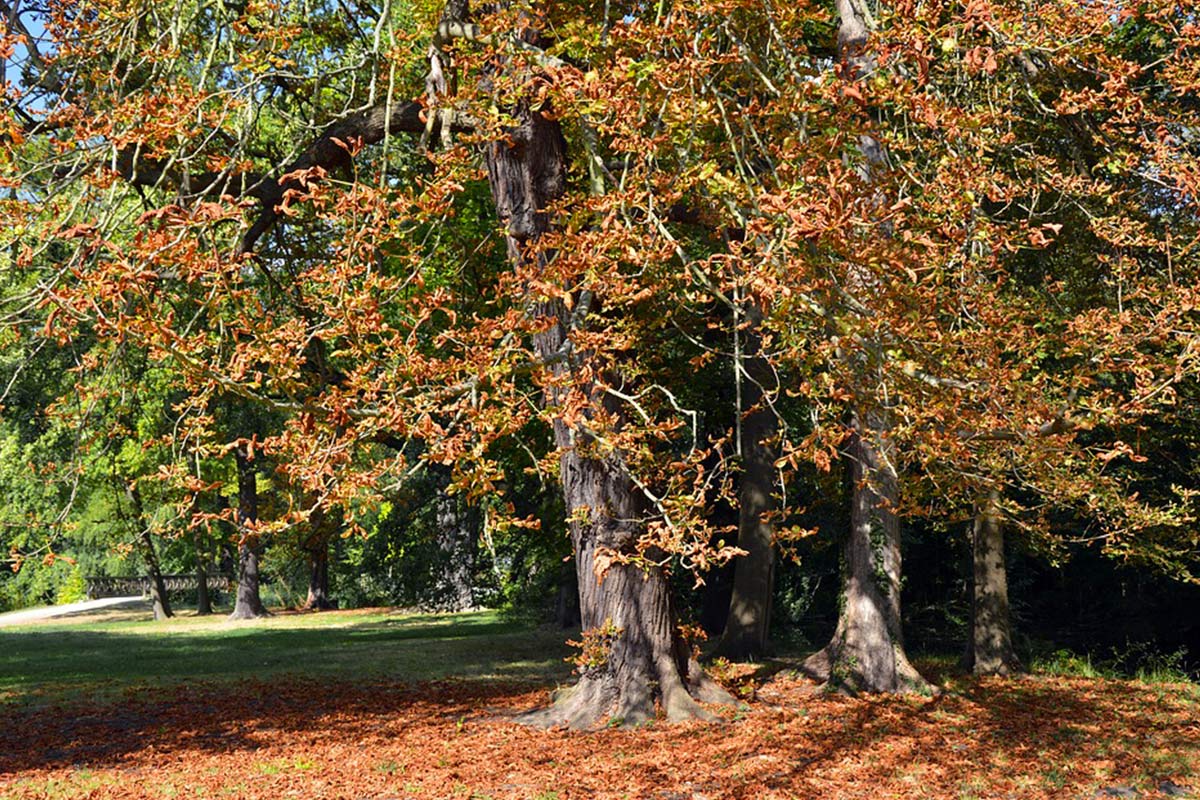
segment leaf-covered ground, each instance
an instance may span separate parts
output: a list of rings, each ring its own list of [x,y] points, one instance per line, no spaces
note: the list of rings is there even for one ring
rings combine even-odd
[[[408,684],[376,677],[276,675],[264,680],[191,680],[128,687],[99,696],[37,692],[0,706],[0,798],[337,798],[395,800],[402,798],[656,798],[667,800],[734,798],[1090,798],[1106,788],[1116,796],[1162,796],[1183,786],[1200,787],[1200,698],[1194,685],[1040,676],[1009,680],[952,680],[941,697],[841,697],[814,692],[811,683],[786,671],[758,684],[754,699],[725,724],[652,725],[641,729],[580,733],[528,729],[511,721],[512,713],[547,702],[549,688],[477,677]]]

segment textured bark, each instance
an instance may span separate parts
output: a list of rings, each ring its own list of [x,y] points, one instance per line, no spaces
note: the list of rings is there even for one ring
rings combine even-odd
[[[452,494],[443,489],[439,491],[435,510],[438,544],[441,557],[441,570],[435,581],[437,604],[441,609],[449,611],[464,611],[474,608],[475,604],[473,580],[479,529],[475,515],[466,507],[460,495]]]
[[[751,409],[742,423],[743,469],[739,491],[739,525],[738,546],[747,553],[735,562],[733,589],[727,621],[716,649],[718,655],[734,659],[743,659],[764,654],[767,649],[775,568],[774,529],[768,515],[777,509],[775,497],[775,455],[769,442],[778,433],[775,412],[763,403],[762,387],[769,378],[769,371],[762,358],[751,358],[747,368],[746,405]]]
[[[971,633],[964,665],[978,675],[1007,675],[1020,670],[1020,665],[1012,646],[1004,546],[1003,516],[1000,507],[1000,498],[998,490],[994,490],[979,505],[973,528],[973,557]]]
[[[261,600],[259,590],[259,544],[256,533],[252,529],[258,514],[257,473],[248,446],[240,443],[235,450],[238,481],[238,533],[240,538],[238,554],[238,577],[235,604],[230,620],[249,619],[270,616]]]
[[[804,668],[811,677],[827,681],[832,688],[852,692],[890,692],[929,691],[929,686],[910,663],[903,648],[900,609],[901,554],[899,522],[895,512],[897,481],[884,431],[887,427],[881,413],[853,420],[853,433],[847,450],[852,494],[850,531],[844,550],[843,581],[837,627],[829,645],[805,661]]]
[[[303,542],[302,549],[307,553],[309,564],[309,576],[307,596],[301,610],[318,611],[337,608],[337,603],[331,597],[328,566],[329,558],[329,544],[332,537],[336,535],[341,526],[341,521],[338,513],[328,513],[323,505],[317,505],[310,514],[308,522],[310,536]]]
[[[552,707],[525,716],[527,723],[591,728],[615,719],[628,726],[655,718],[658,702],[669,720],[711,717],[697,701],[732,702],[732,698],[703,673],[679,634],[672,609],[667,578],[661,570],[616,564],[603,568],[610,553],[633,554],[648,511],[644,496],[632,481],[618,453],[594,454],[583,426],[569,427],[560,419],[553,424],[556,443],[561,450],[561,476],[579,584],[582,625],[587,630],[606,628],[616,630],[603,661],[584,672],[576,685],[559,696]],[[530,247],[550,228],[546,208],[564,193],[567,155],[560,124],[545,108],[536,111],[524,106],[508,110],[517,123],[504,139],[488,143],[485,152],[490,186],[497,213],[507,230],[508,253],[514,264],[525,264],[531,258]],[[534,337],[535,352],[560,374],[573,368],[572,360],[560,358],[570,325],[576,322],[561,301],[542,302],[536,311],[547,320],[548,329]],[[602,403],[597,388],[576,383],[576,389],[592,394],[593,403]],[[544,400],[552,407],[561,399],[552,390]]]
[[[901,547],[899,522],[896,512],[899,496],[893,446],[889,440],[890,420],[886,406],[877,406],[874,394],[878,381],[872,379],[873,346],[868,345],[864,354],[842,356],[856,361],[849,365],[857,374],[853,386],[852,431],[846,454],[850,472],[851,511],[850,530],[845,545],[839,619],[830,644],[804,662],[805,671],[835,688],[851,692],[899,692],[932,690],[907,659],[903,644],[900,609]],[[867,48],[872,23],[865,5],[858,0],[835,0],[838,14],[838,53],[843,80],[859,80],[872,68],[873,59]],[[867,135],[860,137],[860,167],[864,181],[870,182],[872,169],[887,162],[879,142]],[[869,303],[874,281],[869,272],[851,265],[848,284]],[[888,236],[889,231],[881,226],[880,235]]]

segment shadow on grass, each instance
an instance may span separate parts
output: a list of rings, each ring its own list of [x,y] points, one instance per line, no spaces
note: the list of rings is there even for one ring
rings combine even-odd
[[[275,741],[301,739],[320,745],[332,740],[362,742],[401,729],[407,719],[442,719],[451,728],[469,715],[484,713],[487,704],[530,693],[530,685],[498,682],[439,681],[417,685],[321,680],[280,676],[272,681],[242,681],[128,689],[120,702],[74,703],[36,708],[31,706],[0,708],[0,775],[59,768],[99,768],[128,766],[131,760],[169,753],[180,759],[190,753],[209,755],[253,753]]]

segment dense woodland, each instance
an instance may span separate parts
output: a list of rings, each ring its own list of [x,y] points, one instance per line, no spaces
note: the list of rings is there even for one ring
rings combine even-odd
[[[709,717],[704,704],[732,699],[706,675],[699,653],[741,658],[806,647],[808,673],[848,691],[928,691],[907,650],[957,653],[979,674],[1010,674],[1039,653],[1069,648],[1132,670],[1151,662],[1197,669],[1200,459],[1200,26],[1195,3],[978,0],[662,0],[658,3],[356,0],[0,0],[6,103],[0,122],[0,388],[0,516],[8,567],[0,577],[0,609],[81,598],[86,575],[233,575],[235,619],[266,614],[268,605],[497,606],[582,628],[578,680],[538,721],[589,727],[609,719]],[[156,614],[184,601],[210,611],[214,592],[171,597],[158,582]]]

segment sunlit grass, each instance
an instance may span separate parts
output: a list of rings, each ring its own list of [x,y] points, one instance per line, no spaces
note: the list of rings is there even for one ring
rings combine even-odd
[[[353,680],[381,678],[406,682],[426,681],[452,676],[469,679],[548,682],[566,676],[567,633],[559,629],[531,627],[488,611],[459,614],[408,614],[378,610],[279,615],[261,620],[231,623],[217,617],[182,617],[166,621],[54,622],[6,629],[1,635],[6,646],[0,650],[0,698],[11,701],[67,696],[100,697],[133,687],[205,680],[232,680],[286,675],[323,676]]]

